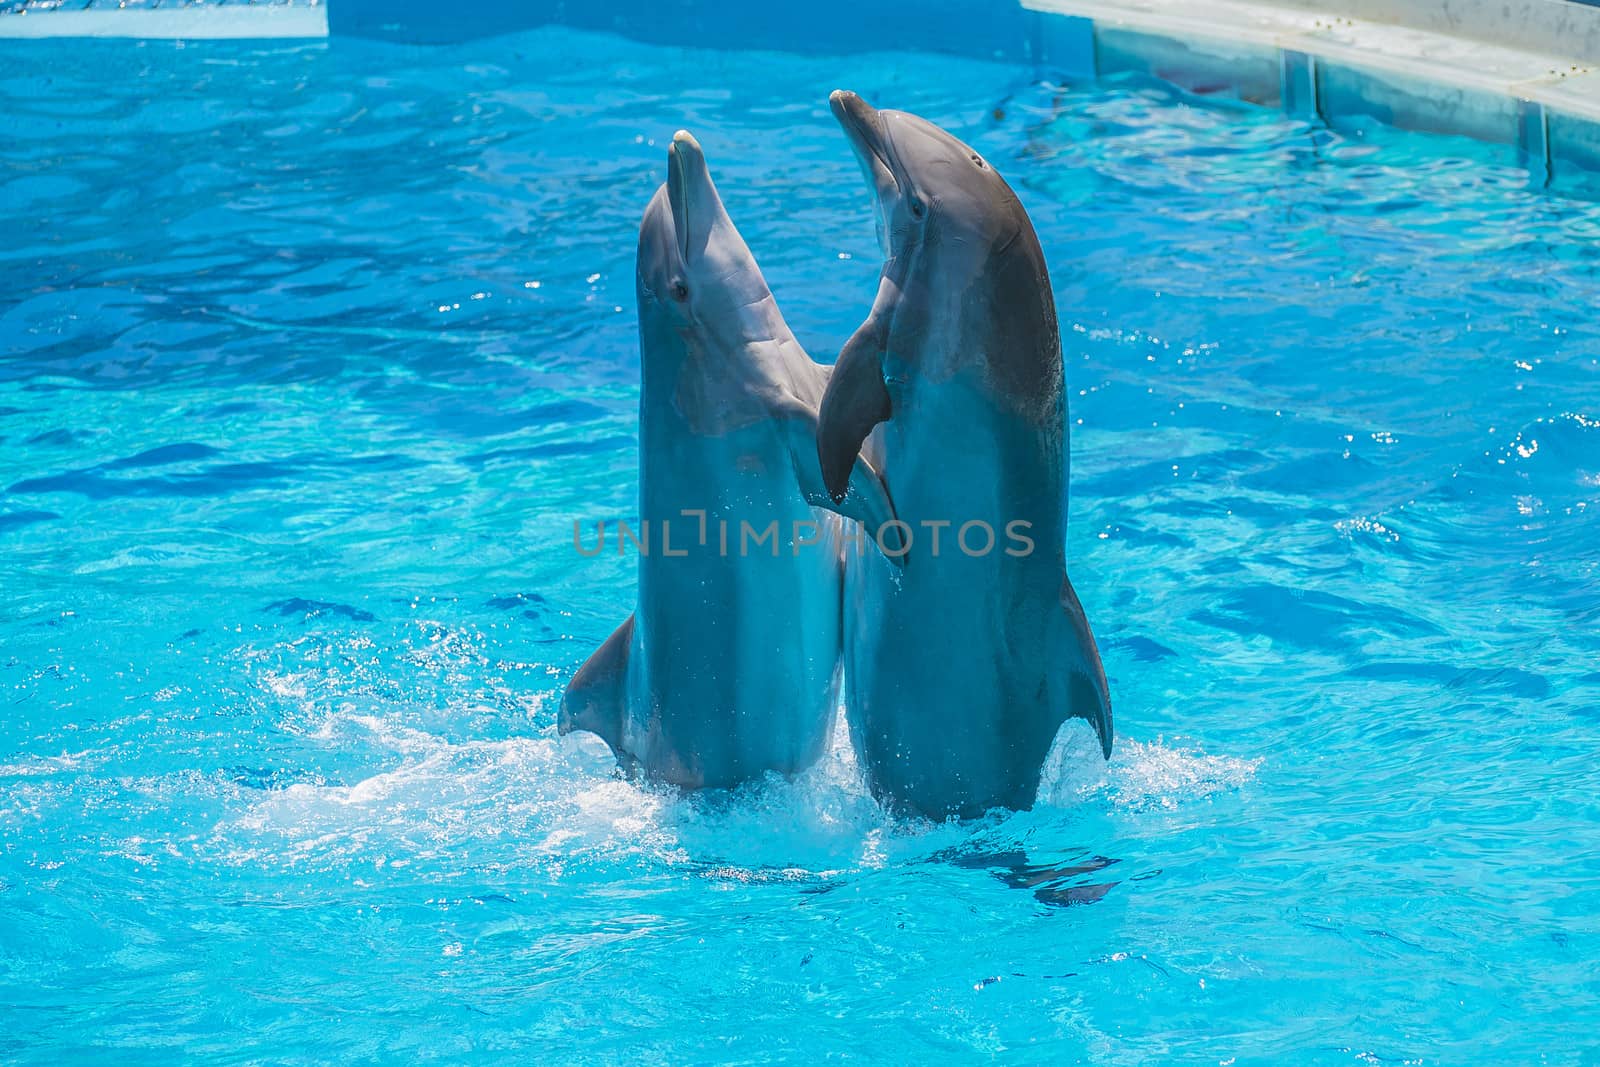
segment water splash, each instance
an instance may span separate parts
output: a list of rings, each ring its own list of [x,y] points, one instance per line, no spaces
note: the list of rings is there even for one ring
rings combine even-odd
[[[1087,805],[1102,806],[1121,811],[1176,810],[1186,804],[1245,787],[1253,780],[1264,760],[1208,755],[1193,747],[1170,745],[1161,739],[1151,742],[1119,737],[1111,761],[1104,760],[1094,730],[1078,719],[1063,725],[1043,769],[1038,803],[1066,809]]]

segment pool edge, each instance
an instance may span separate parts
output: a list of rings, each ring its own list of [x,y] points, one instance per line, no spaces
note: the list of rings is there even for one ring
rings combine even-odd
[[[146,8],[27,11],[0,15],[0,39],[115,38],[207,40],[323,40],[330,36],[326,3],[296,4],[228,4],[166,8]]]
[[[1037,71],[1046,76],[1091,77],[1117,73],[1143,74],[1202,95],[1225,95],[1336,125],[1361,116],[1405,129],[1465,136],[1514,148],[1538,186],[1573,171],[1591,174],[1600,169],[1600,73],[1577,58],[1498,46],[1463,37],[1324,14],[1302,8],[1225,0],[1193,0],[1177,10],[1156,0],[1020,0],[1034,19],[1032,53]],[[1596,31],[1600,36],[1600,8],[1584,8]]]

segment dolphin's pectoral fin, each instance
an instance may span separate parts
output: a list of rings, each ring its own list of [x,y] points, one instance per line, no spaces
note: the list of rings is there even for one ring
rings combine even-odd
[[[843,501],[851,481],[851,470],[866,464],[858,456],[863,443],[873,427],[891,417],[890,399],[883,378],[883,359],[885,336],[882,316],[874,314],[846,342],[833,369],[819,409],[816,445],[823,481],[829,495],[836,501]]]
[[[800,489],[807,502],[862,524],[867,537],[873,540],[895,565],[904,566],[906,551],[902,528],[896,524],[897,516],[886,486],[878,472],[865,457],[857,457],[848,473],[843,497],[835,497],[824,481],[819,453],[818,419],[807,410],[797,408],[788,422],[791,452]]]
[[[630,757],[622,749],[623,722],[626,711],[628,671],[635,616],[631,616],[598,648],[575,674],[564,693],[558,721],[558,732],[563,735],[576,730],[591,732],[602,738],[625,765]]]
[[[1109,760],[1113,743],[1113,720],[1107,682],[1096,643],[1079,599],[1068,578],[1063,574],[1060,590],[1060,599],[1070,630],[1066,652],[1069,672],[1067,689],[1068,715],[1085,719],[1093,726],[1100,741],[1104,756]]]

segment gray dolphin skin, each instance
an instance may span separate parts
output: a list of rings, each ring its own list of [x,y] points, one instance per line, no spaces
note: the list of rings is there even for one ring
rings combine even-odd
[[[841,642],[843,514],[875,530],[895,517],[883,484],[868,463],[857,464],[836,499],[825,489],[818,461],[816,420],[829,369],[812,362],[788,328],[753,257],[725,210],[697,141],[680,130],[668,151],[668,180],[648,204],[638,237],[637,286],[641,357],[639,578],[636,611],[574,675],[562,701],[559,731],[586,730],[603,737],[627,770],[684,788],[732,787],[771,771],[794,774],[816,761],[828,745],[836,709]]]
[[[939,127],[910,113],[874,109],[853,93],[834,92],[830,101],[875,194],[885,261],[871,314],[842,349],[820,409],[819,457],[830,492],[846,491],[860,451],[881,473],[912,536],[907,565],[897,574],[870,553],[851,561],[846,593],[844,686],[852,736],[873,790],[884,801],[936,818],[978,816],[991,807],[1030,808],[1054,737],[1069,715],[1089,720],[1108,759],[1114,734],[1106,680],[1089,624],[1066,574],[1068,447],[1062,356],[1053,299],[1041,246],[1017,196],[980,155]]]

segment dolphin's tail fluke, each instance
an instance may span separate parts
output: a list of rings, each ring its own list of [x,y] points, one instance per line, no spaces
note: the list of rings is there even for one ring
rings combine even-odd
[[[1067,695],[1069,716],[1086,719],[1095,730],[1101,744],[1104,756],[1109,760],[1113,745],[1113,721],[1107,681],[1096,643],[1080,601],[1068,578],[1063,574],[1060,592],[1060,600],[1070,631],[1066,652],[1068,675]]]
[[[623,725],[626,712],[629,666],[635,618],[631,614],[574,675],[564,695],[558,721],[558,732],[563,735],[576,730],[594,733],[606,741],[621,762],[630,758],[623,748]]]

